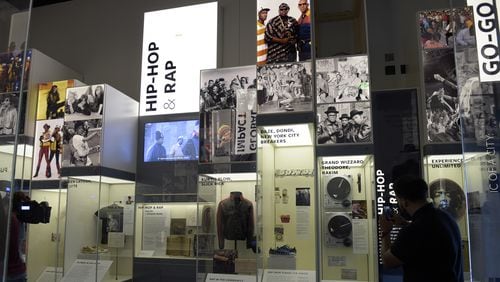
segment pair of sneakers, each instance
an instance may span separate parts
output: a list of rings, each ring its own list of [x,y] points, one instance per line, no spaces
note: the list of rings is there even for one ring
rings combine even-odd
[[[275,248],[270,248],[269,253],[269,254],[278,255],[296,255],[297,252],[295,247],[293,247],[293,248],[287,245],[283,245],[283,246]]]

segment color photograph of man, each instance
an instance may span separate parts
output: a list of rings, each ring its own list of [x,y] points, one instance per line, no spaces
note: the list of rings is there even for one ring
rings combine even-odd
[[[66,87],[72,87],[75,81],[69,80],[67,81],[62,81],[50,83],[45,83],[39,84],[38,93],[37,120],[44,120],[62,118],[64,117],[64,112]]]
[[[257,7],[257,64],[262,65],[272,63],[292,62],[309,60],[311,57],[311,14],[309,0],[283,0],[279,1],[273,0],[258,0]]]
[[[50,120],[42,120],[36,122],[35,143],[33,155],[33,159],[32,174],[35,181],[56,179],[60,178],[63,147],[63,135],[62,128],[64,123],[63,119],[52,119]]]

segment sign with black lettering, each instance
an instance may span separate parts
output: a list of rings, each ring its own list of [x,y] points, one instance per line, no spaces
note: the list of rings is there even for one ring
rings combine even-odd
[[[296,125],[274,126],[267,126],[259,128],[259,145],[270,144],[276,146],[305,146],[312,145],[311,129],[312,125],[304,124],[300,124]]]
[[[216,67],[217,19],[217,2],[144,13],[144,23],[140,102],[140,115],[144,116],[198,112],[199,108],[199,91],[197,87],[202,69],[212,68]],[[194,24],[189,23],[192,19],[197,19]]]
[[[473,6],[476,43],[477,43],[477,51],[479,64],[480,82],[489,82],[500,81],[500,63],[499,40],[498,8],[496,0],[468,0],[467,3],[469,6]]]

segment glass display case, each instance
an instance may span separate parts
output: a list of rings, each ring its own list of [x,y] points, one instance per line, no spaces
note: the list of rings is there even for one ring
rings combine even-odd
[[[256,177],[255,173],[220,173],[216,174],[200,174],[198,182],[198,230],[195,236],[195,253],[200,260],[198,264],[198,275],[206,281],[222,277],[227,278],[239,279],[238,281],[254,280],[257,270],[256,261],[255,212],[255,187]]]
[[[314,150],[313,124],[293,124],[291,125],[259,126],[259,144],[257,156],[257,168],[258,178],[256,195],[257,209],[257,238],[259,253],[259,270],[262,281],[273,281],[287,277],[300,277],[301,281],[316,281],[316,227],[316,196]]]
[[[376,224],[374,210],[374,172],[373,157],[369,155],[354,156],[322,157],[318,159],[319,192],[320,200],[319,208],[320,212],[321,236],[320,248],[322,269],[321,281],[335,281],[339,280],[362,281],[374,281],[377,273],[376,232]]]

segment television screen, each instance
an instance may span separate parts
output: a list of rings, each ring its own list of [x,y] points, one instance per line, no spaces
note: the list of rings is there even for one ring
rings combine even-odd
[[[199,120],[188,120],[186,121],[173,121],[169,122],[145,123],[144,149],[144,162],[172,161],[185,160],[198,160],[199,152]]]

